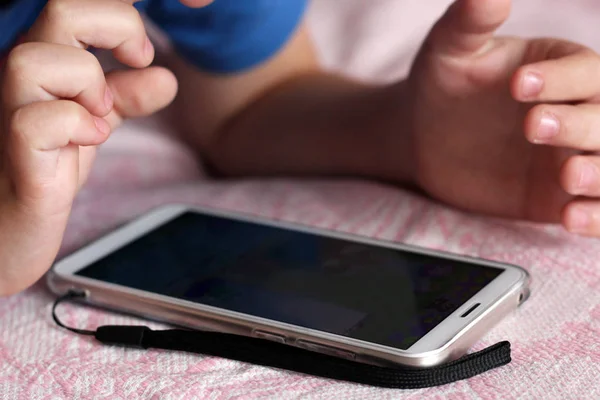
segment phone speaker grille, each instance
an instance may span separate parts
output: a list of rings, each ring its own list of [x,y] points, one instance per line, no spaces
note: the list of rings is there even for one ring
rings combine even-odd
[[[461,316],[461,318],[464,318],[471,314],[475,309],[481,305],[481,303],[476,303],[464,313]]]

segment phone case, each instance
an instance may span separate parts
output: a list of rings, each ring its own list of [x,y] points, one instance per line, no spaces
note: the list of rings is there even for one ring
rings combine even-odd
[[[365,364],[261,339],[230,334],[178,329],[155,331],[145,326],[99,326],[95,331],[68,327],[61,322],[56,313],[57,307],[61,302],[85,298],[85,292],[72,290],[57,299],[52,309],[52,316],[58,325],[74,333],[92,336],[103,344],[145,349],[152,348],[195,353],[219,357],[331,379],[385,388],[402,389],[416,389],[443,385],[462,380],[467,379],[511,362],[511,350],[509,342],[501,342],[481,351],[467,355],[457,360],[431,368],[387,367]]]

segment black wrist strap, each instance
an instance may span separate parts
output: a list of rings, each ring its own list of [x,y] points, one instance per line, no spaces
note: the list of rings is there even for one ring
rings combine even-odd
[[[467,355],[459,359],[439,366],[428,368],[386,367],[370,365],[318,353],[287,345],[261,339],[222,333],[178,329],[154,331],[145,326],[100,326],[95,331],[72,328],[65,326],[56,315],[56,309],[60,302],[85,298],[85,292],[71,291],[56,300],[52,309],[53,319],[58,325],[75,333],[93,336],[99,341],[105,344],[145,349],[151,348],[189,352],[219,357],[331,379],[387,388],[404,389],[414,389],[438,386],[470,378],[495,368],[508,364],[511,360],[509,342],[501,342],[481,351]]]

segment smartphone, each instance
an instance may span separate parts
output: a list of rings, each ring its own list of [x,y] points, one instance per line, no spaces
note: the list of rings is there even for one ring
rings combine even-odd
[[[377,365],[433,366],[460,357],[496,323],[529,297],[528,273],[520,267],[428,250],[396,243],[226,212],[181,205],[171,205],[154,210],[57,262],[48,275],[48,285],[55,294],[62,294],[71,289],[84,290],[88,295],[85,300],[93,305],[183,327],[244,335],[277,342],[339,357]]]

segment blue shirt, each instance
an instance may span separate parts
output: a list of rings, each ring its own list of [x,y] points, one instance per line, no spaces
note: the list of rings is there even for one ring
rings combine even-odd
[[[251,68],[267,60],[284,46],[296,29],[304,13],[308,0],[216,0],[209,6],[197,9],[188,8],[175,0],[148,0],[136,3],[136,8],[145,13],[171,40],[176,50],[189,62],[204,70],[217,73],[235,73]],[[10,50],[15,41],[31,26],[45,5],[46,0],[17,0],[6,8],[0,8],[0,57]]]

